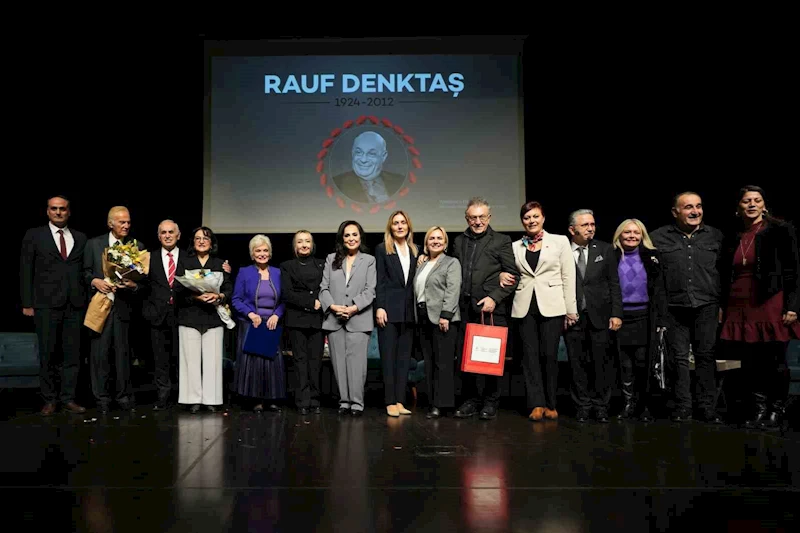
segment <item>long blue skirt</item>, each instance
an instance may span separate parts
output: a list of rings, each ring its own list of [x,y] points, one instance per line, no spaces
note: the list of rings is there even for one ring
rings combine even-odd
[[[234,380],[234,391],[240,395],[265,400],[280,400],[286,398],[286,375],[283,355],[279,352],[277,356],[271,360],[264,357],[249,355],[243,352],[245,334],[250,322],[238,320],[238,330]]]

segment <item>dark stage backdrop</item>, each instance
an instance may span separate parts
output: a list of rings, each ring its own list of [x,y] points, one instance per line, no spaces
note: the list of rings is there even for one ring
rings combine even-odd
[[[729,230],[739,186],[749,183],[759,184],[769,192],[771,212],[787,218],[797,217],[792,181],[783,173],[780,154],[788,148],[788,139],[768,126],[768,108],[778,103],[762,98],[771,80],[754,59],[739,56],[735,63],[719,57],[712,68],[699,62],[690,50],[672,49],[669,56],[648,50],[613,50],[595,42],[589,47],[550,49],[527,40],[523,60],[525,178],[526,198],[544,203],[547,231],[566,234],[568,212],[581,207],[595,209],[599,238],[609,240],[620,220],[638,216],[650,229],[671,222],[671,196],[685,189],[697,190],[704,198],[706,223]],[[95,65],[77,63],[70,68],[115,90],[75,91],[59,101],[59,107],[46,130],[49,137],[59,140],[52,156],[61,170],[57,173],[9,174],[6,180],[3,216],[7,260],[0,262],[8,290],[2,306],[1,331],[33,331],[32,321],[22,316],[19,299],[18,250],[26,228],[46,223],[45,208],[47,196],[62,193],[72,200],[71,226],[93,236],[105,232],[106,211],[115,204],[128,205],[132,215],[132,234],[154,249],[157,223],[164,218],[176,219],[183,233],[182,248],[189,244],[191,230],[201,223],[203,210],[203,42],[199,39],[189,43],[139,45],[108,43],[125,61],[126,68],[96,73]],[[379,52],[404,48],[415,53],[490,53],[508,44],[507,39],[458,38],[383,40]],[[220,235],[220,251],[236,268],[249,263],[247,235]],[[275,234],[263,227],[274,243],[274,264],[291,257],[291,234]],[[319,257],[332,251],[334,227],[327,233],[315,233]],[[747,75],[760,76],[763,87],[741,82]],[[372,249],[383,237],[373,232],[365,240]],[[282,53],[297,42],[273,44]],[[420,244],[426,228],[416,227],[416,242]],[[457,192],[467,200],[472,191],[463,190]],[[296,209],[303,209],[302,197],[297,199]],[[89,129],[72,129],[79,123]]]

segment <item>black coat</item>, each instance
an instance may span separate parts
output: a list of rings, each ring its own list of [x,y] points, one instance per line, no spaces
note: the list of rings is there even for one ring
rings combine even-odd
[[[409,247],[409,268],[408,281],[405,280],[402,266],[398,253],[387,254],[384,242],[376,246],[375,250],[377,283],[376,288],[375,309],[384,309],[387,314],[387,321],[391,323],[413,323],[415,319],[414,277],[416,272],[417,257]]]
[[[298,258],[285,261],[280,265],[281,277],[281,296],[285,306],[283,321],[286,327],[322,329],[323,309],[314,310],[315,301],[319,299],[320,286],[322,279],[325,261],[314,257],[310,257],[302,260],[305,265],[301,265]]]

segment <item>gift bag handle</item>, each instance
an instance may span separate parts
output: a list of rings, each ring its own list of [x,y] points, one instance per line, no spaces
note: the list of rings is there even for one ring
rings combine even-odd
[[[493,328],[494,325],[493,320],[493,312],[489,312],[490,316],[490,324]],[[482,310],[481,315],[481,324],[484,325],[485,325],[484,318],[484,313]]]

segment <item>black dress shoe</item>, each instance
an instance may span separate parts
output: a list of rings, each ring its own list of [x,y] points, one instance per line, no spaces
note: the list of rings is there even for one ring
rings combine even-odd
[[[322,412],[320,407],[318,406],[315,407],[314,406],[312,410],[313,414],[321,414]]]
[[[579,410],[578,410],[576,414],[576,418],[578,422],[585,422],[590,418],[590,414],[588,410],[581,409]]]
[[[355,417],[359,417],[363,416],[363,410],[351,410],[350,412],[351,416]]]
[[[350,409],[346,407],[340,407],[337,412],[338,415],[346,415],[350,413]]]
[[[699,421],[714,424],[723,424],[721,417],[713,410],[705,410],[698,414],[697,419]]]
[[[479,416],[480,420],[494,420],[497,416],[497,409],[495,405],[489,404],[485,404],[481,410]]]
[[[278,405],[274,404],[270,404],[268,408],[270,410],[268,411],[277,412],[281,412],[281,408]]]
[[[676,422],[683,422],[692,420],[692,414],[690,410],[686,409],[677,409],[672,413],[671,419]]]
[[[609,419],[607,411],[604,409],[597,409],[595,413],[595,418],[598,422],[603,423],[608,423]]]
[[[218,410],[219,406],[211,405],[207,405],[206,407],[208,411],[212,412],[216,412]]]
[[[298,411],[300,415],[308,415],[309,413],[309,409],[305,407],[301,407]]]
[[[474,403],[468,401],[461,405],[455,412],[453,416],[456,418],[469,418],[473,416],[478,412],[476,407]]]
[[[195,414],[199,412],[200,410],[200,406],[199,404],[195,404],[191,406],[190,411],[193,414]]]
[[[441,415],[440,411],[437,407],[433,407],[426,415],[426,418],[431,419],[435,418],[439,418]]]
[[[135,402],[132,400],[121,400],[117,402],[120,408],[125,411],[135,411],[136,409]]]
[[[640,414],[639,412],[638,419],[643,422],[648,423],[653,421],[653,418],[651,414],[647,408],[644,408]]]
[[[153,406],[153,410],[156,411],[166,410],[168,406],[166,401],[159,401]]]

